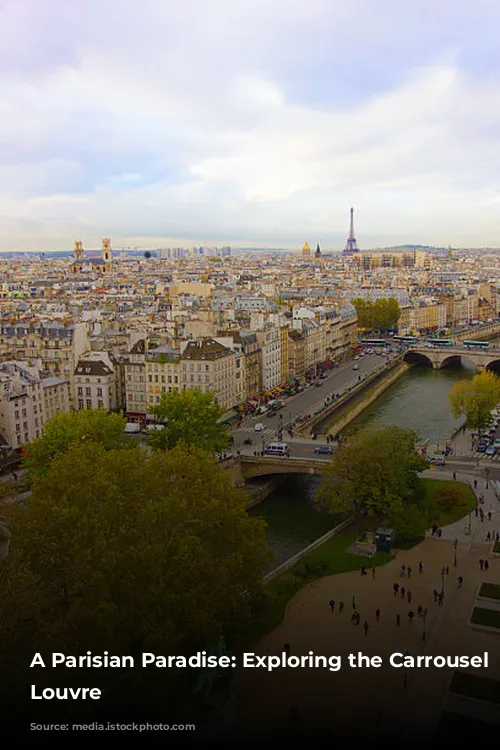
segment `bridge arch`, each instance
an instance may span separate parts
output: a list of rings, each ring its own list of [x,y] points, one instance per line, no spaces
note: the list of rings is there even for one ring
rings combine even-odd
[[[485,366],[485,369],[495,374],[500,376],[500,357],[499,357],[489,361]]]
[[[476,370],[478,365],[473,356],[465,354],[458,354],[454,353],[442,359],[440,367],[441,369],[450,366],[457,365],[461,363],[468,362]]]
[[[409,364],[420,365],[429,365],[432,367],[434,366],[433,362],[430,356],[421,352],[414,351],[410,350],[405,353],[404,357],[404,361]]]

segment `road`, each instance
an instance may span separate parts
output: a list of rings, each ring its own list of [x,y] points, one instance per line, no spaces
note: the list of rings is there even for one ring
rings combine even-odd
[[[300,393],[286,399],[284,408],[270,419],[267,414],[256,416],[247,416],[240,427],[233,426],[231,433],[234,439],[234,448],[244,453],[251,453],[255,450],[262,450],[262,445],[278,439],[278,431],[281,425],[287,425],[301,415],[308,413],[313,414],[325,402],[326,398],[343,393],[360,378],[366,377],[386,363],[388,357],[373,354],[360,357],[356,362],[351,360],[335,369],[322,381],[322,387],[311,386]],[[300,456],[311,455],[312,442],[303,437],[295,437],[291,439],[285,430],[283,438],[291,447],[292,455]],[[259,433],[255,431],[256,423],[262,423],[265,429]],[[253,445],[248,447],[244,445],[244,439],[252,439]],[[359,366],[359,371],[352,370],[355,364]],[[398,354],[390,354],[391,359]]]

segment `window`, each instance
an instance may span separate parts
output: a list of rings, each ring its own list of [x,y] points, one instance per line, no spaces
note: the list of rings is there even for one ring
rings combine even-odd
[[[103,408],[104,406],[104,404],[102,400],[98,400],[98,408]]]
[[[78,394],[79,396],[83,395],[83,387],[78,387]]]
[[[85,391],[85,395],[88,396],[92,395],[91,394],[91,389],[90,387],[86,387]]]
[[[16,410],[15,413],[15,419],[19,419],[19,410]]]
[[[87,409],[91,409],[92,407],[92,402],[91,400],[87,400],[86,403],[86,407]]]
[[[97,388],[97,395],[98,397],[102,397],[103,393],[102,388],[98,387],[100,388]]]
[[[78,407],[80,410],[84,408],[84,403],[83,399],[79,399],[78,402]]]

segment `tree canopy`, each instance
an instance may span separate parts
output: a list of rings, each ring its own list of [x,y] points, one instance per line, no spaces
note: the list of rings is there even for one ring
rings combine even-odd
[[[474,376],[471,381],[465,380],[461,381],[455,385],[449,395],[452,413],[457,418],[466,417],[466,425],[469,429],[480,430],[486,427],[491,417],[491,411],[500,401],[500,378],[490,371],[484,370],[479,374]]]
[[[88,649],[96,653],[134,654],[147,651],[170,655],[212,644],[223,629],[227,635],[247,621],[254,595],[260,590],[263,570],[269,560],[262,521],[247,516],[245,495],[233,488],[230,473],[221,469],[216,460],[196,448],[186,446],[151,454],[123,449],[106,451],[103,445],[76,443],[53,459],[46,474],[36,476],[28,506],[12,505],[5,509],[5,521],[12,535],[9,554],[0,566],[0,620],[1,624],[0,663],[3,670],[19,667],[20,659],[32,659],[35,652],[85,653]]]
[[[395,328],[401,314],[400,306],[396,299],[391,297],[378,299],[374,302],[358,298],[352,300],[352,303],[356,309],[358,320],[358,327],[376,331],[380,331]]]
[[[149,439],[152,446],[159,449],[170,449],[182,443],[195,446],[201,449],[212,452],[220,451],[228,447],[229,441],[227,426],[218,422],[225,410],[216,403],[212,392],[202,392],[193,389],[180,392],[163,393],[159,403],[151,407],[151,413],[155,416],[157,421],[165,425],[164,430],[152,432]]]
[[[54,417],[45,424],[43,435],[24,448],[24,466],[29,469],[31,475],[46,473],[53,458],[57,455],[65,452],[76,443],[88,445],[96,443],[103,446],[107,450],[131,443],[125,443],[124,431],[126,420],[122,415],[107,412],[103,409],[92,410],[88,409],[75,412],[63,412]]]
[[[337,449],[325,470],[325,481],[319,493],[319,502],[332,512],[358,516],[390,515],[401,507],[401,502],[411,497],[418,481],[418,473],[426,467],[426,460],[415,451],[416,434],[410,430],[395,426],[376,426],[360,432],[348,439],[346,443]]]

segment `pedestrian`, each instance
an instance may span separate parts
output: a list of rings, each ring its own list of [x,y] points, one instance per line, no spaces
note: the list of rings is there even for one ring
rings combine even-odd
[[[499,542],[500,540],[500,533],[498,532],[496,532],[496,542]]]
[[[404,599],[406,591],[405,587],[403,586],[401,586],[400,591],[402,600],[403,599]]]
[[[423,571],[423,563],[424,562],[420,561],[418,566],[419,568],[419,573],[421,574]]]
[[[449,566],[446,566],[445,573],[446,571],[446,575],[449,575]]]
[[[332,614],[334,613],[335,603],[335,601],[334,600],[330,600],[329,604],[331,608]]]
[[[456,481],[456,472],[453,472],[453,480]]]
[[[417,612],[419,616],[422,616],[423,609],[421,605],[419,605],[417,609]]]
[[[434,602],[437,602],[438,598],[438,593],[436,589],[435,590],[434,588],[433,593]]]
[[[361,575],[362,577],[365,575],[365,571],[366,572],[364,567],[362,565],[361,570]]]
[[[458,578],[458,588],[461,588],[463,584],[463,578],[464,577],[460,576]]]
[[[415,613],[414,611],[410,609],[408,613],[409,623],[411,626],[412,624],[413,618],[415,617]]]
[[[444,576],[446,573],[446,569],[444,565],[441,570],[441,576]]]
[[[396,596],[398,593],[399,589],[399,585],[398,583],[394,583],[393,587],[394,595]]]
[[[404,577],[405,574],[406,566],[404,563],[401,567],[401,570]]]
[[[486,572],[489,568],[489,564],[488,560],[485,560],[484,563],[484,569]]]
[[[491,522],[492,514],[492,512],[490,511],[488,511],[488,521]]]
[[[344,603],[345,602],[341,601],[339,603],[339,613],[341,613],[343,611],[344,607]]]
[[[438,596],[438,600],[439,606],[441,606],[443,602],[444,596],[443,592],[440,592]]]
[[[475,510],[475,516],[477,519],[478,515],[478,509],[476,505]]]
[[[355,625],[357,624],[357,620],[356,613],[355,611],[352,615],[351,620],[351,622]]]
[[[17,482],[18,478],[18,476],[16,472],[12,472],[12,476],[13,476],[15,482]]]
[[[380,619],[380,609],[377,609],[375,615],[376,613],[376,619],[378,623]]]
[[[412,568],[409,566],[407,569],[408,578],[411,579]]]
[[[400,625],[400,616],[398,613],[396,616],[396,623],[399,628]]]
[[[474,479],[474,488],[476,491],[477,487],[477,479]]]
[[[364,628],[365,636],[367,636],[369,628],[369,626],[368,621],[365,620],[364,624]]]
[[[356,598],[354,595],[352,598],[352,606],[353,610],[356,610]]]
[[[488,531],[486,537],[486,542],[490,542],[490,539],[491,535],[490,531]]]
[[[483,570],[484,568],[484,560],[480,559],[479,561],[480,569]]]
[[[376,570],[374,566],[372,569],[372,579],[375,579],[376,575]]]
[[[411,604],[412,600],[412,592],[410,591],[408,591],[407,594],[408,603]]]
[[[438,531],[438,538],[441,538],[443,533],[442,529],[440,528]]]

